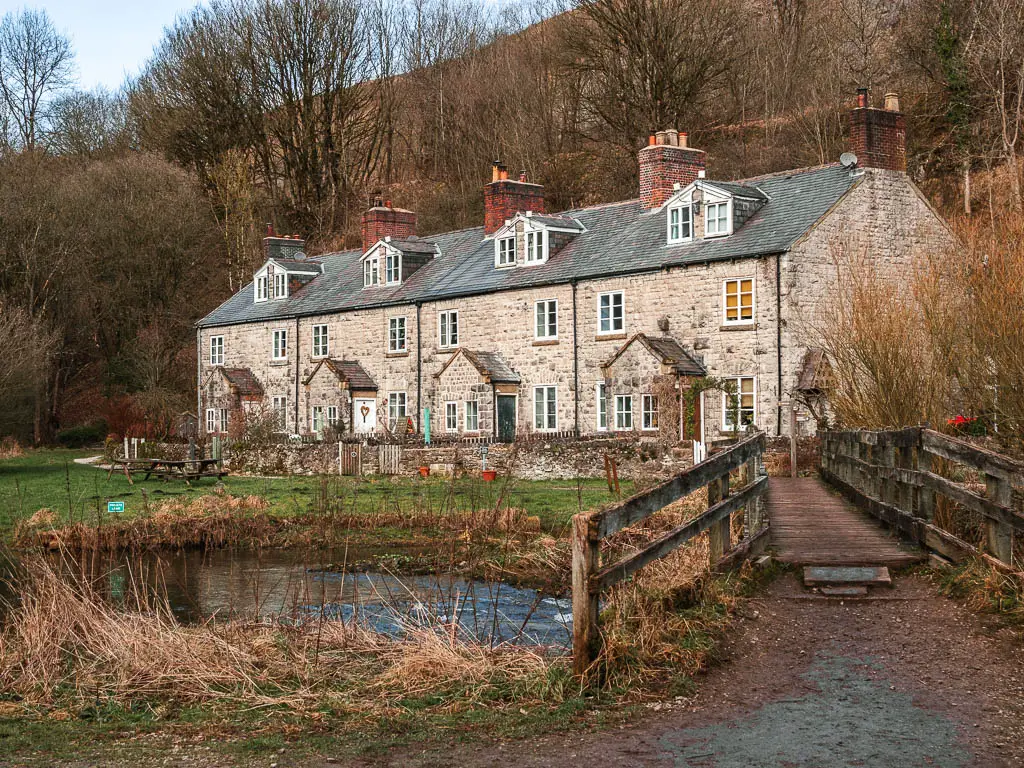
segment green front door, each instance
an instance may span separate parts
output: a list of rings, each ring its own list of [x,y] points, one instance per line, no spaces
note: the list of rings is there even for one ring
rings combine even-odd
[[[502,442],[513,442],[515,438],[516,426],[516,397],[511,395],[497,395],[497,408],[498,440]]]

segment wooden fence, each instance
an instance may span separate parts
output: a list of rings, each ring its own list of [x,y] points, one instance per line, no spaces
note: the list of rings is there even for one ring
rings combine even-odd
[[[703,531],[710,529],[710,558],[712,566],[718,564],[730,548],[731,514],[745,508],[745,534],[741,543],[732,554],[749,551],[755,539],[761,540],[764,532],[760,498],[767,487],[767,479],[759,470],[766,441],[763,433],[758,433],[688,469],[648,491],[642,492],[608,509],[574,515],[572,536],[573,634],[574,672],[584,674],[600,650],[599,599],[602,591],[625,579],[645,565],[668,554]],[[708,488],[708,509],[699,516],[673,529],[634,554],[602,568],[600,552],[601,541],[624,528],[639,522],[668,505],[704,487]],[[730,473],[738,469],[740,486],[734,492],[730,485]]]
[[[938,494],[985,519],[987,550],[1001,567],[1012,566],[1013,531],[1024,531],[1024,517],[1013,508],[1013,486],[1024,481],[1024,465],[1004,456],[925,428],[909,428],[895,431],[835,431],[826,433],[822,441],[821,463],[823,477],[878,517],[901,530],[916,542],[954,561],[979,553],[974,547],[934,524],[935,500]],[[932,471],[936,458],[952,462],[955,468],[975,470],[985,482],[985,495]]]

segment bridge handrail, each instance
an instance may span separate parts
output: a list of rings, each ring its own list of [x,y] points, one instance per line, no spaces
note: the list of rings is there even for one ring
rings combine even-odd
[[[1014,531],[1024,531],[1024,516],[1013,507],[1013,484],[1024,482],[1024,464],[963,440],[920,427],[897,430],[852,430],[827,432],[823,435],[821,458],[822,473],[830,482],[858,496],[861,503],[878,516],[897,526],[924,545],[956,561],[978,552],[975,548],[934,524],[935,499],[938,494],[985,518],[987,549],[998,565],[1005,568],[1012,565],[1012,544]],[[986,490],[984,496],[933,471],[935,458],[972,468],[985,476]]]
[[[766,531],[759,499],[767,488],[768,480],[758,470],[766,442],[764,434],[759,432],[675,475],[663,483],[608,508],[574,515],[572,540],[573,624],[574,672],[584,674],[599,651],[600,637],[598,610],[600,592],[628,577],[647,564],[666,555],[705,530],[710,530],[709,558],[712,566],[721,561],[730,547],[731,515],[741,509],[746,510],[744,520],[747,534],[735,551],[747,548]],[[696,518],[689,520],[651,542],[641,550],[602,568],[600,558],[600,544],[603,539],[648,517],[658,510],[706,486],[708,490],[708,509]],[[730,493],[730,473],[739,469],[742,487]]]

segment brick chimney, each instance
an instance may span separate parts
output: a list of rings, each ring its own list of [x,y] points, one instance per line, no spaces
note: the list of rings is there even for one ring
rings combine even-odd
[[[273,224],[267,223],[267,233],[263,240],[264,251],[266,259],[281,259],[300,260],[305,258],[305,240],[291,235],[279,236],[274,231]]]
[[[392,207],[391,201],[386,201],[376,198],[372,207],[362,214],[361,223],[362,247],[364,253],[375,244],[386,237],[392,237],[396,239],[406,239],[416,234],[416,214],[412,211]]]
[[[649,145],[639,151],[640,200],[645,209],[656,208],[665,202],[675,191],[675,185],[686,186],[697,179],[706,166],[706,152],[688,147],[688,135],[673,129],[658,132],[650,137]]]
[[[860,88],[857,92],[857,106],[850,112],[850,149],[857,156],[860,167],[878,168],[906,172],[906,131],[905,116],[900,110],[898,95],[894,93],[886,93],[884,109],[869,107],[868,88]]]
[[[485,234],[490,235],[502,227],[506,221],[520,212],[546,213],[543,185],[528,182],[525,170],[521,173],[518,180],[509,179],[507,169],[497,160],[492,166],[492,181],[484,187],[485,227]]]

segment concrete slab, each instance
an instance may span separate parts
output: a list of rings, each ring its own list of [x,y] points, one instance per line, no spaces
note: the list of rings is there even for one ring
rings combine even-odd
[[[891,586],[892,581],[887,567],[831,566],[810,566],[803,569],[803,581],[806,586],[833,586],[856,585],[860,586],[873,585],[880,585]]]

